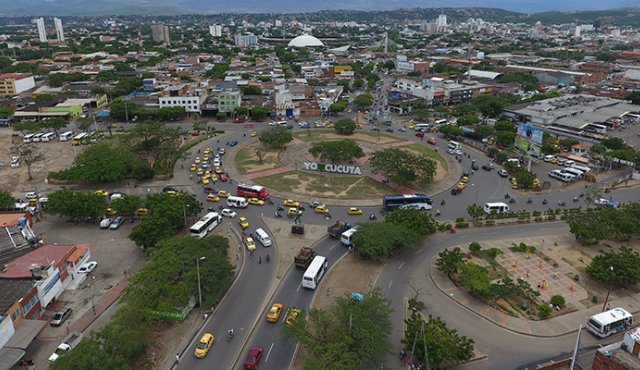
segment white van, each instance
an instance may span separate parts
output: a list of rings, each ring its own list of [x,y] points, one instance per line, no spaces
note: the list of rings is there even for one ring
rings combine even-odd
[[[506,203],[500,202],[493,202],[489,203],[485,203],[484,208],[484,212],[488,214],[492,214],[493,213],[497,214],[504,213],[508,213],[509,211],[509,207]]]
[[[562,170],[562,173],[567,173],[573,175],[579,180],[583,178],[584,177],[584,173],[581,171],[577,169],[573,168],[567,168]]]
[[[552,155],[551,155],[547,155],[543,158],[544,162],[550,162],[556,157]]]
[[[36,133],[38,134],[33,134],[35,135],[31,138],[31,142],[40,142],[43,135],[43,133]]]
[[[23,137],[23,141],[24,143],[28,143],[32,142],[32,137],[33,139],[34,134],[28,134]]]
[[[55,132],[49,132],[41,136],[41,141],[46,142],[52,141],[55,137],[56,136]]]
[[[233,196],[229,196],[227,199],[227,204],[229,207],[240,208],[245,208],[248,206],[248,202],[246,198],[242,197]]]
[[[269,236],[263,229],[259,228],[255,230],[256,239],[265,247],[269,247],[273,244]]]
[[[584,166],[579,165],[574,163],[569,167],[576,169],[585,173],[587,173],[591,172],[591,168]]]
[[[557,165],[559,166],[563,166],[565,161],[566,161],[566,158],[562,157],[558,157],[557,160]]]
[[[563,166],[569,167],[574,164],[575,164],[575,161],[571,160],[566,160],[565,162],[564,160]]]
[[[66,141],[70,140],[73,136],[73,131],[67,131],[61,134],[60,133],[59,140],[62,141]]]
[[[570,182],[575,180],[576,176],[572,174],[564,172],[560,170],[554,170],[550,172],[549,171],[549,176],[553,178],[557,179],[563,182]]]

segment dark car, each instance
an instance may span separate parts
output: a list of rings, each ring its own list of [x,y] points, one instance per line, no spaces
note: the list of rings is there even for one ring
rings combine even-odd
[[[416,132],[415,131],[415,136],[420,137],[424,137],[425,135],[425,133],[420,131]]]
[[[257,366],[260,360],[264,350],[263,348],[258,346],[253,346],[250,351],[244,363],[244,369],[251,369],[249,370],[257,369]]]
[[[462,189],[456,186],[451,189],[451,195],[457,195],[461,193],[462,193]]]
[[[388,127],[386,128],[385,129],[386,132],[390,132],[390,133],[394,132],[393,128]]]
[[[233,146],[232,147],[237,145],[238,143],[238,141],[236,140],[232,140],[229,142],[229,146]]]
[[[204,187],[203,189],[204,193],[208,194],[209,193],[218,193],[219,190],[217,188],[211,187]]]
[[[165,186],[163,189],[163,191],[164,193],[175,194],[179,191],[178,190],[176,187],[172,186]]]
[[[471,166],[471,169],[474,170],[478,170],[479,168],[477,164],[478,163],[473,162]]]
[[[60,311],[56,312],[51,322],[50,323],[51,326],[59,326],[71,315],[72,311],[72,309],[68,307],[63,307]]]
[[[491,171],[494,167],[494,165],[490,163],[486,164],[485,163],[482,167],[483,170],[487,171]]]

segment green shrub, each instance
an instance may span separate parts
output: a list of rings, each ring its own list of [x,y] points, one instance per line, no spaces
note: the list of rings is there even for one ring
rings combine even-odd
[[[541,318],[546,318],[550,317],[552,313],[552,309],[548,304],[544,303],[545,304],[540,304],[538,307],[538,313]]]
[[[470,242],[469,249],[474,255],[476,255],[480,252],[481,248],[481,246],[477,241],[475,241],[471,243]]]
[[[494,225],[495,223],[495,221],[493,220],[486,220],[485,223],[485,225],[490,226]]]
[[[469,227],[469,223],[465,222],[459,222],[461,223],[456,223],[456,227],[459,228],[467,228]]]
[[[488,250],[488,252],[491,257],[492,258],[496,258],[498,255],[504,253],[499,248],[493,247]]]
[[[594,295],[591,299],[592,303],[598,303],[598,297]]]
[[[533,216],[536,217],[540,216],[541,214],[541,212],[536,210],[537,211],[533,211]]]
[[[456,218],[455,222],[457,223],[461,223],[465,221],[463,217],[459,217],[457,218]]]
[[[558,294],[557,295],[553,295],[550,299],[550,303],[556,306],[563,307],[564,307],[566,303],[564,297]]]

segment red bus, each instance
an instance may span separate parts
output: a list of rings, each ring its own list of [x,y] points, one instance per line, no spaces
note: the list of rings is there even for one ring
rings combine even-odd
[[[256,198],[264,200],[268,198],[269,194],[263,186],[246,184],[238,184],[237,189],[237,195],[250,198]]]

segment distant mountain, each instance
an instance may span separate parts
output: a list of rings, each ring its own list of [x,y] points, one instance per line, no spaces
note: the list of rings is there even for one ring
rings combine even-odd
[[[0,16],[89,16],[112,15],[154,15],[207,14],[227,18],[223,13],[251,14],[248,19],[256,18],[274,19],[274,14],[283,13],[309,20],[318,19],[327,20],[329,14],[334,20],[379,21],[383,20],[390,21],[410,19],[423,20],[434,19],[440,12],[448,15],[451,19],[464,20],[470,17],[481,18],[488,21],[534,23],[539,20],[544,23],[566,23],[573,22],[588,23],[597,19],[609,23],[624,25],[640,25],[640,11],[637,0],[567,0],[563,1],[541,0],[536,1],[524,0],[484,0],[480,5],[478,0],[450,0],[446,2],[447,8],[437,7],[442,5],[442,1],[430,0],[278,0],[247,0],[233,2],[226,0],[36,0],[0,0]],[[604,8],[619,8],[612,10],[600,10]],[[581,11],[569,11],[573,9],[581,9]],[[632,6],[637,9],[626,8]]]

